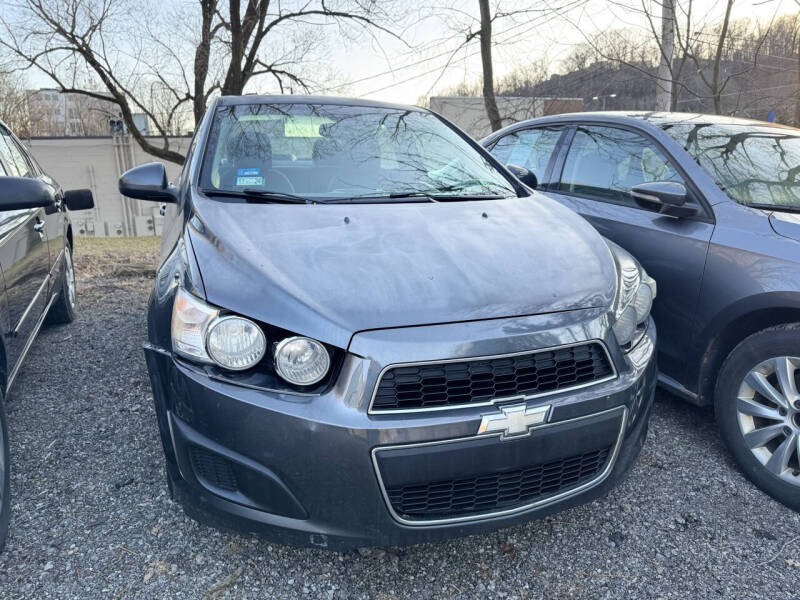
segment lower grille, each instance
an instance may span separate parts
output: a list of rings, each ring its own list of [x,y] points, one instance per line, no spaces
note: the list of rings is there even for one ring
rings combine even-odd
[[[458,517],[490,512],[522,506],[576,487],[597,477],[603,469],[612,447],[604,448],[568,457],[564,459],[499,473],[489,473],[466,478],[436,481],[420,485],[412,485],[387,489],[388,497],[395,512],[403,518],[423,520],[428,519]]]
[[[192,445],[189,450],[192,465],[196,476],[212,486],[227,491],[238,491],[239,488],[235,474],[229,462],[224,458],[217,454],[196,446]]]
[[[498,399],[521,395],[532,396],[571,388],[607,379],[613,375],[613,369],[604,347],[597,341],[583,344],[508,356],[472,359],[391,367],[382,376],[377,386],[371,409],[374,413],[401,410],[420,410],[482,404]]]

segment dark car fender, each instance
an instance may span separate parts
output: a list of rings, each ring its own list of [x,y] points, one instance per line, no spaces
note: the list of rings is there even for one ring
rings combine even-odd
[[[769,327],[785,323],[800,322],[800,291],[775,291],[750,296],[737,300],[719,311],[716,316],[697,336],[693,354],[688,364],[698,365],[698,384],[699,404],[706,405],[713,403],[713,395],[717,372],[730,351],[743,340],[754,333]]]

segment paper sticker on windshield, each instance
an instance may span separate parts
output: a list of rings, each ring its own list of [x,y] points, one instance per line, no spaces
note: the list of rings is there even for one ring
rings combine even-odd
[[[260,186],[264,185],[264,178],[260,176],[237,176],[235,184],[237,186]]]
[[[237,176],[242,177],[253,176],[257,176],[261,173],[259,168],[239,168],[237,171]]]

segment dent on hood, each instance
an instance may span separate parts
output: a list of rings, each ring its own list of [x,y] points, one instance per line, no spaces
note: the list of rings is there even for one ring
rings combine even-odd
[[[538,195],[527,198],[501,200],[418,204],[296,205],[225,203],[198,197],[194,215],[188,227],[209,302],[291,331],[345,348],[354,333],[365,330],[531,315],[594,307],[610,307],[616,281],[612,261],[602,238],[579,216],[553,201]]]

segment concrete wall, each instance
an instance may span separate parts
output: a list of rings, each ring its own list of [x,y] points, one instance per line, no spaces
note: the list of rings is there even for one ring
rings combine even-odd
[[[480,139],[488,135],[492,131],[486,112],[484,101],[482,97],[472,97],[455,96],[451,97],[430,97],[430,109],[440,114],[455,124],[476,139]],[[497,103],[503,126],[541,116],[566,112],[577,112],[583,110],[583,101],[579,98],[500,97],[496,97]]]
[[[96,209],[71,213],[75,233],[79,235],[110,236],[127,236],[160,235],[163,219],[158,213],[159,205],[155,203],[123,198],[117,188],[119,175],[130,167],[160,159],[147,154],[128,136],[107,137],[33,138],[24,142],[45,171],[60,183],[64,189],[88,188],[93,191]],[[185,154],[191,138],[170,138],[170,147]],[[170,180],[174,180],[180,171],[180,165],[162,161],[166,166]]]

